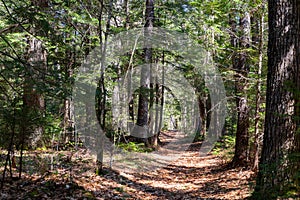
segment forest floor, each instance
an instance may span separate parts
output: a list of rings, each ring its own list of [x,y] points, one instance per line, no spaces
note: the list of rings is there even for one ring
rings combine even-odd
[[[180,158],[172,162],[166,166],[156,170],[145,172],[137,172],[128,174],[107,168],[104,168],[104,174],[99,176],[95,174],[92,158],[86,156],[84,149],[80,149],[76,152],[76,156],[70,157],[70,151],[60,151],[58,155],[56,151],[36,151],[27,154],[28,162],[32,161],[32,168],[24,166],[24,172],[21,179],[11,178],[5,178],[4,187],[0,194],[0,199],[77,199],[161,199],[182,199],[186,200],[191,199],[209,199],[213,200],[222,199],[246,199],[250,195],[254,185],[254,173],[249,170],[241,168],[231,168],[227,167],[225,162],[219,157],[214,155],[208,155],[204,157],[199,157],[199,149],[202,143],[194,143],[190,147]],[[60,158],[59,167],[49,169],[47,163],[41,158],[43,153],[52,154],[56,153]],[[18,176],[15,170],[12,176]]]

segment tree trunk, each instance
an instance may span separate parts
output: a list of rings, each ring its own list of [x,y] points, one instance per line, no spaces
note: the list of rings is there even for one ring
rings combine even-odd
[[[114,1],[110,0],[109,4],[108,13],[108,17],[107,21],[105,25],[105,33],[102,29],[103,12],[104,8],[103,1],[101,1],[101,3],[98,21],[99,19],[99,29],[98,33],[100,41],[101,51],[101,64],[100,62],[101,71],[100,78],[98,86],[99,95],[97,97],[97,117],[99,121],[100,127],[101,127],[103,132],[97,137],[98,141],[98,148],[96,162],[96,173],[98,174],[102,173],[103,163],[104,140],[105,136],[106,111],[106,97],[107,93],[104,81],[104,76],[105,62],[108,39],[109,34],[112,15],[113,2]],[[104,42],[103,39],[103,31],[104,33]]]
[[[285,195],[285,197],[299,198],[299,193],[300,189],[299,182],[300,156],[299,111],[300,71],[300,10],[300,5],[298,0],[269,0],[269,32],[268,55],[267,97],[266,108],[265,129],[262,153],[260,161],[259,170],[254,196],[255,199],[276,199],[280,196]]]
[[[160,102],[156,102],[158,103],[156,104],[160,103],[158,125],[159,131],[158,129],[157,138],[157,143],[160,144],[162,143],[159,138],[160,134],[160,131],[163,127],[164,126],[163,121],[163,116],[164,104],[164,100],[165,78],[165,54],[163,51],[162,64],[162,71],[161,69],[162,79],[161,88],[159,92],[159,97]]]
[[[150,131],[148,118],[149,110],[149,105],[151,104],[150,99],[150,82],[152,62],[152,50],[151,41],[150,43],[146,41],[144,51],[144,57],[145,63],[142,67],[141,72],[140,87],[138,107],[137,125],[143,128],[139,128],[140,132],[140,137],[143,138],[144,142],[145,142],[146,146],[153,146],[152,141],[152,135],[149,139],[149,131]],[[151,32],[153,27],[154,19],[154,1],[152,0],[146,0],[145,21],[145,28],[144,37],[147,38],[151,37]]]
[[[31,124],[26,124],[28,127],[33,124],[33,129],[27,128],[21,138],[22,142],[27,140],[28,144],[27,145],[31,148],[41,147],[43,144],[42,138],[44,131],[44,127],[41,120],[45,114],[45,101],[42,93],[44,80],[47,69],[47,53],[43,45],[41,40],[33,36],[27,36],[27,49],[26,56],[28,65],[26,69],[23,88],[23,106],[24,112],[30,120],[27,121]],[[49,6],[47,0],[38,0],[36,1],[32,1],[32,4],[38,9],[45,9]],[[38,31],[40,27],[32,27],[30,31],[33,35],[40,36],[44,34]],[[30,20],[29,24],[32,23],[35,23]],[[36,120],[31,120],[34,118]]]
[[[247,12],[245,12],[240,20],[241,37],[240,42],[240,50],[241,52],[236,55],[233,62],[233,67],[236,72],[235,88],[236,92],[236,102],[238,114],[238,118],[236,135],[235,154],[232,163],[233,166],[243,166],[247,165],[248,157],[248,147],[249,135],[248,131],[249,127],[249,110],[247,96],[247,76],[249,72],[248,57],[247,52],[247,48],[249,48],[250,40],[250,14]],[[234,33],[236,29],[236,24],[232,22],[232,29]],[[232,46],[235,47],[237,46],[237,42],[233,38]]]
[[[66,99],[64,101],[64,120],[63,129],[64,127],[63,142],[65,142],[66,143],[70,141],[75,140],[75,136],[74,109],[74,104],[73,100],[71,96],[71,89],[69,89],[67,95]],[[72,78],[75,65],[75,52],[70,51],[72,50],[67,50],[66,52],[67,58],[65,64],[66,65],[65,72],[65,81],[72,85]]]
[[[207,109],[206,104],[207,106],[206,100],[207,102],[205,95],[207,94],[202,93],[202,94],[200,93],[198,97],[198,101],[199,113],[199,123],[197,123],[199,127],[197,129],[196,135],[194,141],[195,142],[199,141],[199,139],[203,139],[204,138],[206,134],[207,119]]]
[[[28,46],[28,50],[27,54],[28,60],[28,66],[27,71],[25,77],[24,89],[23,98],[23,102],[24,108],[26,113],[28,113],[28,117],[33,118],[41,119],[43,117],[45,109],[45,103],[44,98],[42,94],[42,87],[47,66],[46,59],[46,52],[42,45],[42,41],[34,37],[29,37],[28,42],[27,40]],[[31,148],[42,147],[42,136],[44,132],[43,124],[41,126],[41,122],[37,122],[34,126],[33,130],[31,130],[31,133],[26,133],[29,137],[29,144],[28,144]]]
[[[127,31],[129,27],[129,20],[130,22],[129,15],[129,9],[128,0],[124,0],[123,3],[123,9],[126,17],[125,18],[124,26]]]
[[[260,118],[261,98],[262,73],[263,59],[263,54],[264,54],[263,50],[264,38],[263,40],[264,32],[264,10],[266,9],[262,9],[261,15],[254,19],[255,25],[255,29],[256,33],[253,34],[257,36],[253,39],[253,45],[258,47],[258,65],[257,74],[256,95],[255,109],[254,140],[253,160],[252,163],[253,163],[252,168],[254,171],[258,171],[259,155],[260,155],[261,145],[261,141],[260,139],[262,135],[261,133],[260,124],[261,116]]]

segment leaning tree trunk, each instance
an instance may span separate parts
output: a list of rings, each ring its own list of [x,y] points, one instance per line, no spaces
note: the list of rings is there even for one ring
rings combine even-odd
[[[276,199],[282,195],[288,196],[294,198],[299,198],[300,184],[299,172],[300,168],[300,155],[299,112],[300,71],[300,5],[298,0],[269,0],[269,32],[268,55],[267,97],[266,108],[265,129],[262,153],[260,161],[259,170],[254,198],[257,199]]]
[[[236,72],[235,88],[236,92],[236,101],[238,117],[237,126],[236,136],[235,153],[232,163],[233,166],[244,166],[247,164],[248,156],[248,147],[249,135],[248,131],[249,127],[249,110],[247,96],[247,84],[248,86],[247,78],[249,71],[248,57],[247,52],[247,48],[249,48],[250,40],[250,14],[247,12],[245,12],[240,20],[241,37],[240,38],[240,50],[241,52],[234,56],[233,67]],[[232,22],[232,31],[236,33],[236,23]],[[232,38],[232,46],[237,48],[237,42]],[[232,37],[236,37],[234,34]]]

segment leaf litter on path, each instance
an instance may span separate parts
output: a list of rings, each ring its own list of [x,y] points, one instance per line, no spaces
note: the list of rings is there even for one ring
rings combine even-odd
[[[194,143],[188,150],[184,152],[180,158],[170,163],[166,166],[155,170],[127,173],[114,170],[108,168],[104,168],[103,175],[96,175],[92,160],[85,150],[79,149],[70,159],[68,156],[71,152],[59,152],[59,160],[54,167],[42,174],[24,172],[21,179],[17,180],[6,178],[3,189],[0,195],[0,199],[75,199],[152,199],[168,199],[173,200],[178,199],[229,199],[244,199],[249,197],[253,188],[254,180],[254,172],[241,168],[230,169],[225,166],[220,158],[213,155],[209,155],[202,157],[199,156],[199,149],[202,143]],[[14,172],[14,176],[17,176],[17,172]]]

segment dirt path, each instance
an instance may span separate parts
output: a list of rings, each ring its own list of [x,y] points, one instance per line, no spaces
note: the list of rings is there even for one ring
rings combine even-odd
[[[226,169],[222,163],[221,159],[215,156],[210,155],[200,158],[198,153],[199,145],[196,144],[179,159],[173,162],[168,166],[156,171],[151,171],[147,173],[122,174],[122,182],[127,183],[123,186],[125,191],[136,195],[135,198],[146,199],[244,199],[249,196],[252,185],[251,184],[253,172],[241,169]]]
[[[191,146],[178,160],[174,161],[167,166],[155,171],[142,172],[127,174],[129,173],[119,173],[108,171],[110,172],[97,180],[96,183],[101,182],[105,184],[105,180],[108,186],[109,185],[113,192],[106,190],[108,192],[104,192],[100,189],[95,189],[93,193],[97,199],[155,199],[179,199],[187,199],[244,199],[249,196],[253,187],[253,171],[241,169],[243,168],[233,169],[226,168],[221,159],[216,156],[210,155],[203,157],[199,157],[200,142]],[[92,188],[88,187],[87,190],[93,190]],[[98,186],[103,189],[104,185]]]
[[[100,176],[95,175],[91,159],[87,157],[82,152],[77,152],[77,156],[72,158],[70,162],[63,163],[57,168],[52,171],[48,171],[42,176],[35,174],[24,174],[22,180],[6,180],[3,192],[1,192],[0,199],[85,199],[179,199],[229,199],[244,199],[248,197],[253,187],[253,172],[241,169],[226,169],[220,158],[210,155],[203,157],[199,157],[199,149],[201,144],[193,144],[178,160],[174,161],[168,165],[155,171],[149,171],[145,173],[136,173],[129,174],[121,173],[106,168],[104,174]],[[66,158],[69,152],[65,152]],[[61,157],[62,163],[65,158]]]

